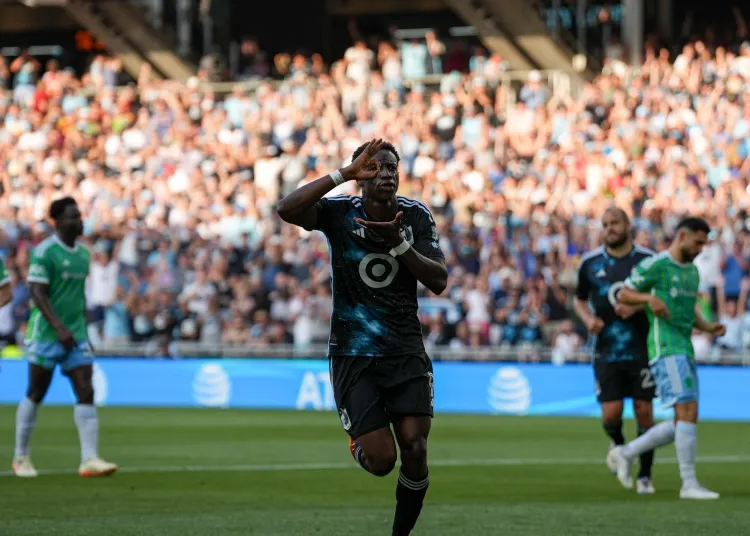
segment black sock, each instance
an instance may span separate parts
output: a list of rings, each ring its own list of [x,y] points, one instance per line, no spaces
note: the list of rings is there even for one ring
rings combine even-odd
[[[654,450],[650,450],[640,455],[639,478],[651,478],[651,474],[654,457]],[[644,428],[638,427],[638,436],[645,434],[649,428]]]
[[[403,469],[399,475],[396,493],[397,501],[392,536],[408,536],[415,525],[420,514],[425,496],[429,485],[429,479],[427,474],[415,480],[410,479],[404,475]]]
[[[612,423],[604,422],[603,427],[608,436],[612,439],[615,445],[624,445],[625,439],[622,430],[622,421]]]

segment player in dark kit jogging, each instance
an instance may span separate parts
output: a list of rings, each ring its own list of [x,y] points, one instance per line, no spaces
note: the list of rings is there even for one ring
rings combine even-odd
[[[611,448],[625,443],[622,427],[623,400],[632,397],[639,435],[644,434],[653,424],[652,400],[655,395],[655,384],[649,368],[646,342],[649,329],[648,321],[642,307],[638,309],[618,302],[617,296],[634,267],[643,259],[653,255],[651,251],[633,244],[630,221],[626,213],[617,207],[610,207],[601,218],[605,236],[604,245],[584,255],[579,266],[575,310],[596,340],[594,363],[597,397],[601,405],[604,430],[612,440]],[[652,449],[641,456],[637,490],[639,494],[653,494],[654,490],[651,480],[653,453]],[[616,473],[614,462],[607,456],[607,463],[611,472]]]
[[[335,399],[342,425],[349,435],[352,454],[359,465],[376,476],[385,476],[393,470],[397,459],[396,443],[400,450],[402,463],[396,493],[397,501],[392,535],[409,535],[419,516],[429,482],[426,449],[433,411],[433,379],[432,364],[424,349],[421,327],[417,314],[417,281],[436,294],[442,293],[447,283],[447,272],[432,214],[423,203],[397,195],[399,154],[391,144],[375,139],[357,149],[350,165],[303,186],[278,203],[278,213],[283,220],[306,229],[323,231],[330,245],[333,287],[333,308],[329,346],[330,369]],[[323,197],[339,185],[352,180],[357,181],[363,195]]]

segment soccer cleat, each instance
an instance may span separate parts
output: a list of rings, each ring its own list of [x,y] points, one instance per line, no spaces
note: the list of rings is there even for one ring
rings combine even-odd
[[[606,463],[609,470],[612,475],[617,475],[617,468],[616,464],[611,455],[612,450],[617,446],[613,443],[611,443],[606,457]]]
[[[636,489],[638,494],[643,495],[650,495],[655,493],[655,488],[654,488],[650,478],[646,477],[639,477],[636,482]]]
[[[680,499],[705,500],[712,500],[719,499],[720,495],[697,484],[689,487],[682,487],[680,491]]]
[[[13,459],[12,468],[14,473],[17,477],[26,478],[33,478],[38,476],[38,473],[33,464],[29,456],[19,456]]]
[[[633,489],[632,468],[632,461],[625,457],[622,446],[617,446],[610,451],[610,456],[612,459],[616,468],[617,477],[621,484],[626,489]]]
[[[79,475],[82,477],[99,477],[112,475],[118,470],[118,466],[114,463],[108,462],[97,456],[93,456],[82,462],[79,468]]]

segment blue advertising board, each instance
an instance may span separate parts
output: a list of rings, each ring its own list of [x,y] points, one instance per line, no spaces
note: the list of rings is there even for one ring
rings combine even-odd
[[[333,410],[335,406],[326,360],[259,359],[181,360],[102,358],[96,362],[94,378],[97,404],[114,406],[255,408],[263,409]],[[473,363],[435,362],[435,412],[490,414],[598,416],[599,409],[594,393],[593,371],[590,365],[574,364],[559,366],[546,364]],[[750,368],[722,367],[700,367],[701,418],[711,420],[750,421]],[[5,361],[0,370],[0,404],[15,404],[23,397],[26,388],[27,366],[24,361]],[[58,373],[45,401],[50,404],[71,404],[73,396],[67,381]],[[672,412],[657,409],[657,418],[667,418]]]

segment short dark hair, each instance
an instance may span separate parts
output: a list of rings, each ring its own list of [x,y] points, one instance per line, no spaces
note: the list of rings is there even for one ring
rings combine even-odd
[[[605,210],[604,214],[611,212],[615,213],[619,216],[628,224],[630,223],[630,219],[628,215],[625,210],[615,205],[611,205]]]
[[[396,149],[394,145],[386,141],[381,148],[381,150],[385,150],[390,152],[396,157],[397,163],[400,162],[400,156]],[[359,147],[355,150],[352,156],[352,161],[356,160],[362,153],[369,143],[370,142],[366,142]]]
[[[698,217],[686,217],[679,222],[676,229],[676,233],[683,229],[688,230],[692,232],[703,232],[707,234],[711,233],[711,228],[705,219]]]
[[[77,206],[76,201],[71,197],[65,197],[60,199],[55,200],[50,206],[49,210],[49,214],[50,218],[56,221],[61,217],[67,207],[71,205]]]

